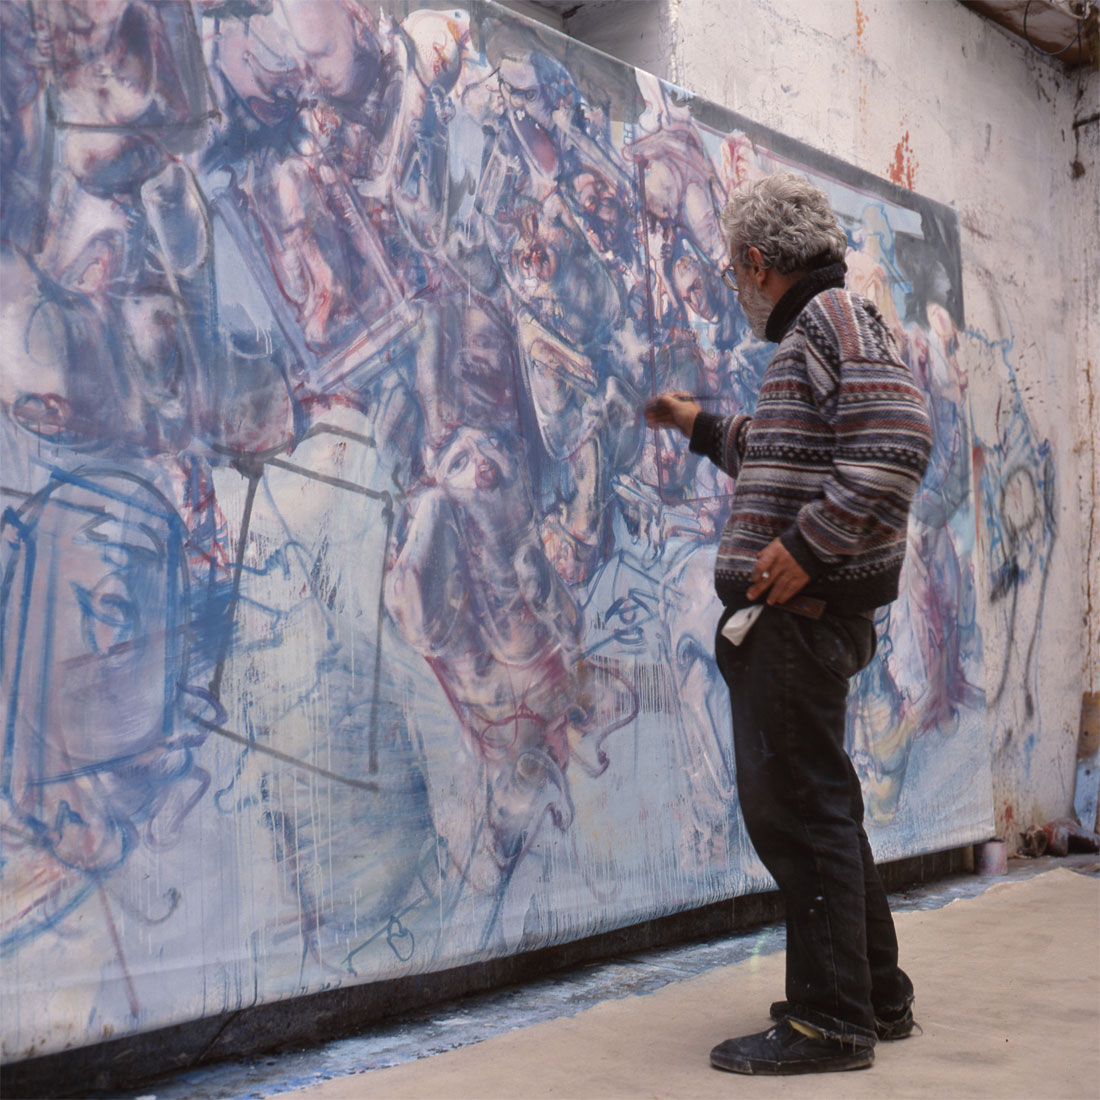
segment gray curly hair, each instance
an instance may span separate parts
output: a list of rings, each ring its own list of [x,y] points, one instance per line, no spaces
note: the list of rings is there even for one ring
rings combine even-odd
[[[769,176],[733,192],[721,213],[721,225],[741,264],[746,264],[748,247],[758,248],[767,267],[784,274],[843,260],[846,251],[847,239],[823,191],[809,183],[804,177],[785,172]]]

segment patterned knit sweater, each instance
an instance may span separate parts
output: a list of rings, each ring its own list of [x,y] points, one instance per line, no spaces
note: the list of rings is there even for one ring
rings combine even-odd
[[[845,613],[872,609],[895,599],[905,550],[908,510],[929,459],[932,435],[924,400],[874,303],[843,290],[843,263],[812,273],[786,292],[768,320],[768,337],[779,344],[765,371],[754,415],[720,417],[700,411],[690,441],[691,450],[707,456],[735,479],[730,515],[722,535],[716,561],[715,586],[721,600],[731,609],[746,605],[754,561],[776,536],[812,579],[801,594],[824,598],[831,609]]]

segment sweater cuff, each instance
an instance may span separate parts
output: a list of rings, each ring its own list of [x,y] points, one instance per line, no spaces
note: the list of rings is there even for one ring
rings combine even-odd
[[[813,552],[796,524],[792,524],[780,536],[781,543],[811,580],[816,579],[827,570],[827,565]]]
[[[700,410],[695,419],[691,436],[689,442],[689,450],[694,453],[713,458],[718,450],[718,434],[723,418],[708,412]]]

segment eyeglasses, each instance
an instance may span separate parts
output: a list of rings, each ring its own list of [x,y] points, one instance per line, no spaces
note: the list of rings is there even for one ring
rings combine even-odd
[[[726,286],[732,291],[738,292],[738,277],[735,263],[731,263],[721,270],[721,277]],[[755,271],[760,269],[756,264],[743,265]]]

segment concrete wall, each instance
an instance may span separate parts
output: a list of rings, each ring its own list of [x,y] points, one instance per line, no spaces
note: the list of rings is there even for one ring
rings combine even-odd
[[[1069,813],[1073,802],[1082,699],[1100,685],[1100,538],[1096,498],[1100,408],[1097,287],[1100,274],[1097,142],[1098,72],[1067,69],[957,3],[836,0],[640,0],[584,6],[565,21],[566,30],[588,43],[826,152],[958,210],[961,224],[966,324],[961,350],[968,372],[980,510],[978,568],[997,825],[1011,841],[1023,829]]]

